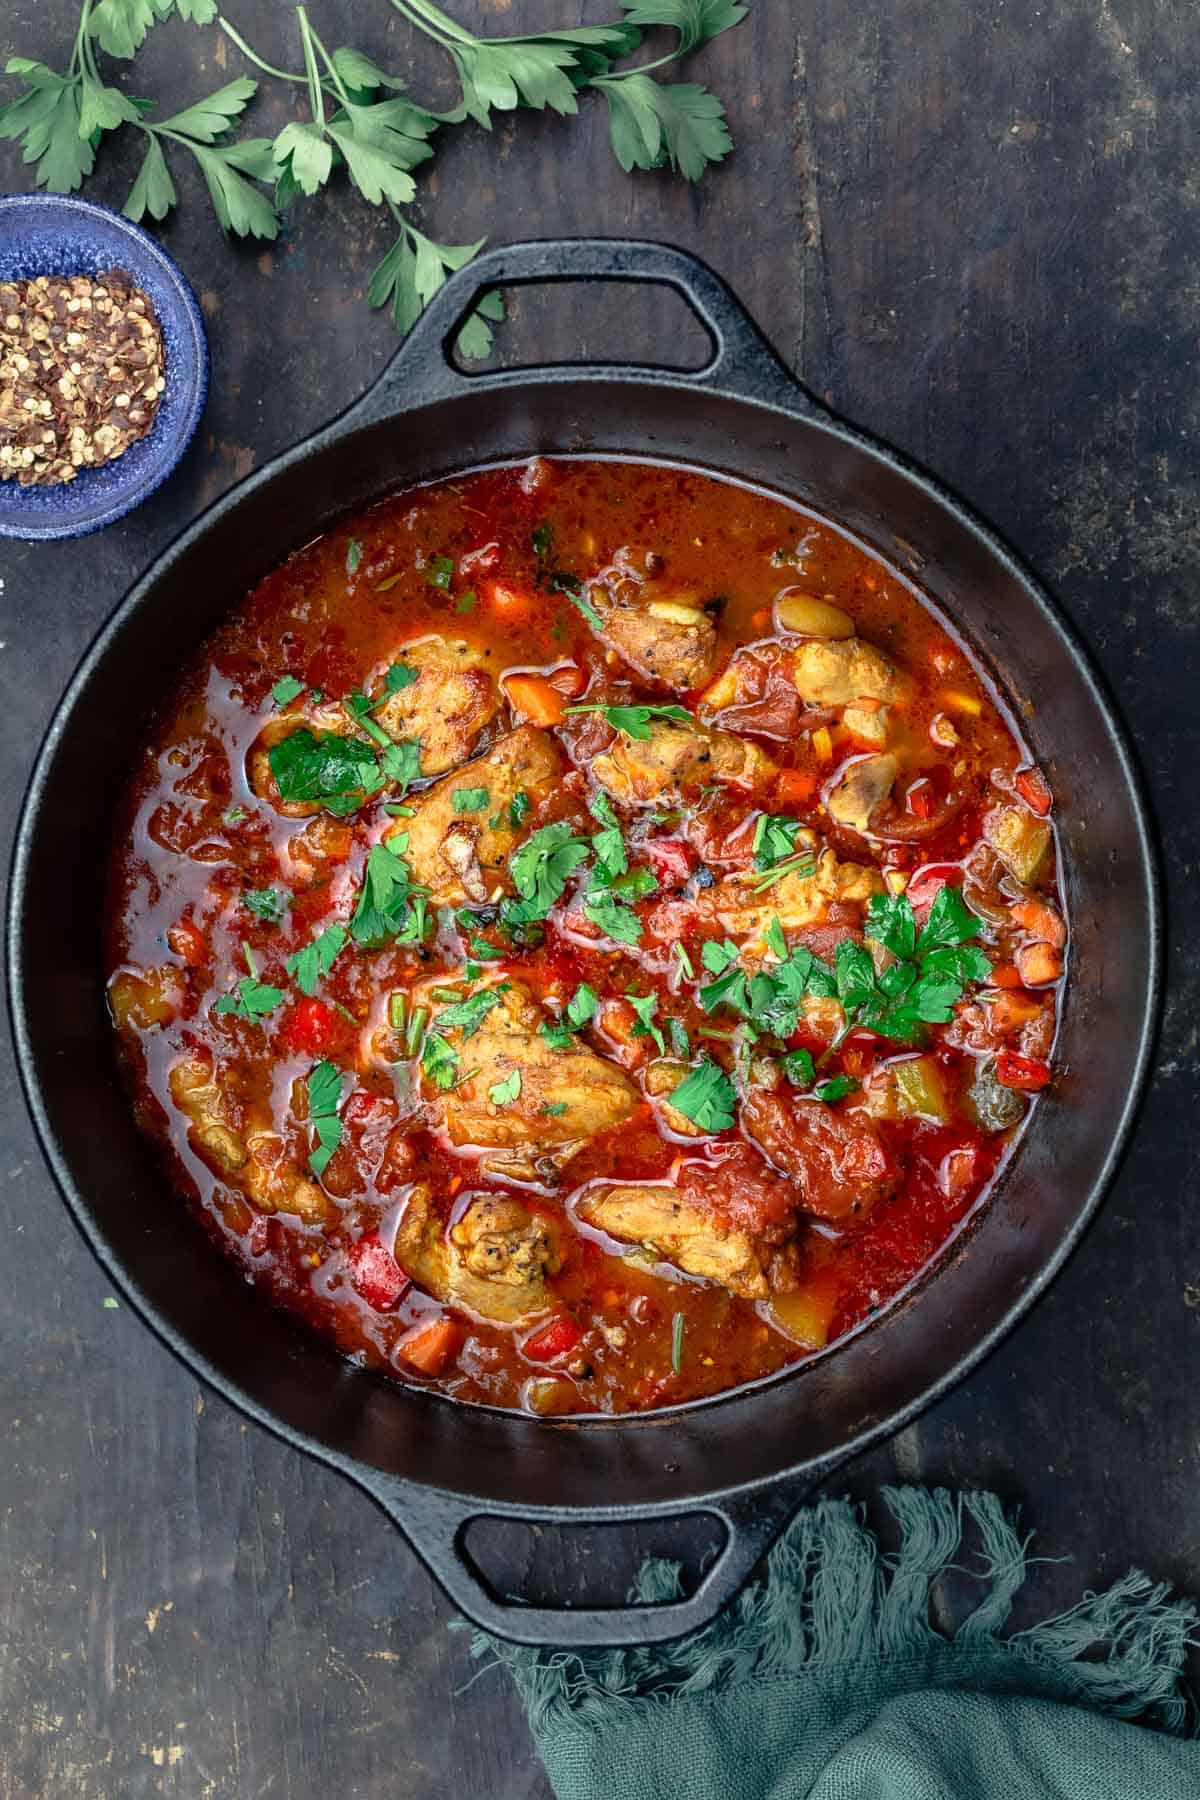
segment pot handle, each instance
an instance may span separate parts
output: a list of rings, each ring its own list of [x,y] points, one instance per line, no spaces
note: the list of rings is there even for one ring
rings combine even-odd
[[[716,1518],[726,1529],[726,1542],[693,1594],[677,1602],[596,1607],[536,1607],[496,1595],[470,1560],[463,1543],[470,1523],[488,1518],[507,1518],[528,1524],[592,1525],[623,1522],[605,1514],[531,1509],[477,1501],[393,1479],[378,1477],[364,1483],[456,1606],[472,1623],[503,1639],[533,1647],[616,1649],[667,1641],[705,1627],[736,1596],[795,1510],[828,1470],[823,1468],[792,1480],[672,1509],[657,1509],[642,1519],[706,1515]]]
[[[390,363],[352,412],[353,425],[382,421],[410,408],[491,388],[517,385],[550,372],[571,380],[637,379],[732,392],[736,395],[823,417],[821,405],[789,372],[726,283],[700,259],[675,247],[650,241],[581,238],[525,241],[486,251],[448,279],[429,304]],[[689,372],[636,363],[590,365],[566,363],[472,375],[460,371],[450,358],[460,326],[483,292],[495,288],[587,280],[646,282],[669,286],[683,298],[709,335],[713,354],[700,370]]]

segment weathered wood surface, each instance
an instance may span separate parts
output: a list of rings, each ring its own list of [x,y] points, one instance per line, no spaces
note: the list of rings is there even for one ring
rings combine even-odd
[[[1052,1605],[1134,1563],[1200,1592],[1198,1476],[1200,1299],[1194,1099],[1200,988],[1192,945],[1200,822],[1195,796],[1200,399],[1194,348],[1200,293],[1200,116],[1192,9],[1155,0],[999,0],[990,7],[758,2],[752,21],[711,49],[696,72],[727,96],[739,149],[696,193],[663,177],[624,178],[608,156],[599,104],[580,126],[524,115],[491,138],[465,132],[441,160],[425,213],[433,234],[454,240],[585,231],[662,237],[700,250],[731,280],[791,365],[836,406],[954,481],[1054,584],[1121,698],[1165,828],[1175,936],[1162,1056],[1134,1150],[1097,1225],[1051,1294],[997,1356],[918,1424],[842,1473],[835,1487],[865,1497],[890,1477],[991,1485],[1024,1504],[1047,1552],[1075,1551],[1075,1562],[1039,1571],[1039,1602]],[[0,1536],[0,1793],[15,1800],[251,1799],[544,1800],[548,1790],[504,1681],[474,1673],[445,1602],[368,1500],[204,1396],[126,1309],[105,1309],[106,1283],[70,1227],[37,1153],[11,1070],[4,1076]],[[362,305],[364,277],[383,246],[374,218],[344,194],[306,208],[274,250],[226,247],[192,181],[164,237],[204,295],[216,380],[199,441],[176,478],[131,520],[80,546],[0,549],[6,844],[35,746],[80,652],[140,568],[206,501],[360,393],[393,348],[388,326]],[[512,348],[651,353],[676,331],[668,303],[607,293],[562,311],[525,302],[505,337]],[[382,0],[317,0],[318,24],[404,67],[410,39]],[[74,0],[9,0],[0,17],[0,53],[55,54],[74,28]],[[202,91],[198,39],[172,25],[144,56],[133,87],[180,100]],[[540,1584],[593,1593],[615,1577],[607,1545],[557,1550],[543,1539],[529,1553]],[[286,57],[286,7],[244,0],[236,21],[266,53]],[[571,7],[535,2],[506,8],[504,24],[562,21]],[[120,205],[131,173],[119,153],[91,191]],[[10,188],[28,177],[5,145],[0,170]],[[517,1582],[524,1557],[501,1544]],[[468,23],[489,9],[458,0]]]

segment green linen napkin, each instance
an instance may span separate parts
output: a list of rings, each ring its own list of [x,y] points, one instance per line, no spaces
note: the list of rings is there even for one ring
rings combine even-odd
[[[1001,1636],[1027,1568],[1027,1548],[994,1495],[899,1488],[883,1491],[900,1531],[897,1551],[887,1555],[850,1502],[827,1501],[798,1514],[768,1559],[766,1575],[705,1629],[672,1645],[618,1652],[533,1652],[476,1633],[472,1650],[509,1669],[558,1800],[1181,1800],[1200,1795],[1200,1752],[1181,1682],[1196,1610],[1138,1572],[1029,1629]],[[958,1629],[946,1636],[931,1624],[932,1587],[967,1555],[963,1528],[974,1537],[984,1596]],[[673,1564],[652,1562],[641,1571],[638,1599],[675,1598],[679,1573]]]

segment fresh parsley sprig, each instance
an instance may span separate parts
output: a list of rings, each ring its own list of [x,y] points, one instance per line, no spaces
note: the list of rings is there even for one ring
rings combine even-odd
[[[436,137],[469,120],[490,130],[495,113],[525,108],[575,114],[583,89],[602,93],[608,107],[612,148],[624,170],[669,168],[693,182],[729,152],[732,144],[720,99],[695,83],[662,81],[659,73],[742,20],[747,9],[733,0],[622,0],[622,20],[507,38],[478,38],[429,0],[389,0],[396,12],[450,56],[460,83],[459,104],[436,114],[406,97],[403,84],[354,47],[327,48],[302,5],[295,8],[302,71],[269,64],[217,10],[216,0],[81,0],[78,27],[67,68],[61,72],[28,57],[11,57],[6,72],[24,82],[24,92],[0,110],[0,136],[21,144],[26,162],[36,163],[38,185],[73,192],[91,175],[102,136],[126,126],[144,134],[146,155],[124,208],[130,218],[163,220],[179,199],[167,153],[184,149],[198,164],[225,232],[271,240],[280,230],[280,212],[295,200],[314,196],[342,174],[363,202],[389,211],[399,234],[369,280],[368,303],[389,310],[398,330],[407,332],[450,273],[472,260],[484,242],[442,244],[420,232],[406,210],[417,196],[414,173],[434,157]],[[292,117],[273,138],[233,138],[259,82],[241,75],[181,113],[156,121],[152,102],[130,97],[101,74],[96,50],[127,62],[137,55],[151,26],[172,16],[219,29],[265,80],[289,86],[306,100],[306,116]],[[459,333],[458,352],[469,359],[485,356],[505,307],[499,294],[482,297]],[[615,67],[656,25],[673,29],[677,40],[667,54],[628,70]],[[563,591],[597,623],[587,600],[562,577]]]
[[[343,1127],[339,1112],[342,1096],[342,1072],[332,1063],[324,1059],[315,1065],[306,1080],[309,1122],[312,1127],[316,1143],[309,1156],[309,1166],[318,1179],[323,1175],[328,1163],[341,1140]]]
[[[651,721],[658,719],[686,725],[694,725],[692,715],[684,708],[676,704],[645,703],[625,704],[586,703],[567,707],[564,711],[569,715],[594,713],[601,714],[614,729],[637,741],[649,741],[651,737]]]

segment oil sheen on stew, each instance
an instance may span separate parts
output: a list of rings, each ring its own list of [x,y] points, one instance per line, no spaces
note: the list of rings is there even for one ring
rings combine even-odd
[[[988,1191],[1037,1094],[1048,1085],[1065,946],[1049,788],[962,645],[904,579],[830,523],[709,475],[646,463],[561,459],[483,471],[390,498],[309,545],[261,583],[190,666],[158,714],[118,824],[106,953],[112,1014],[140,1121],[165,1150],[173,1179],[253,1283],[357,1360],[462,1399],[549,1414],[639,1410],[685,1402],[770,1375],[848,1333],[920,1274]]]

